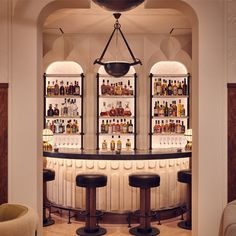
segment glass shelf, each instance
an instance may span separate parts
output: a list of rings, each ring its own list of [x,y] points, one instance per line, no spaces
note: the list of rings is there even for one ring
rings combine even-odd
[[[166,117],[152,116],[152,119],[187,119],[190,117],[188,116],[180,116],[182,117],[174,116]]]
[[[99,119],[133,119],[136,117],[132,116],[99,116]]]
[[[176,96],[172,95],[152,95],[153,98],[159,98],[163,99],[168,98],[182,98],[180,99],[185,98],[189,98],[189,95],[174,95]]]
[[[53,133],[53,135],[58,136],[60,135],[65,136],[74,136],[83,134],[81,133]]]
[[[79,116],[45,116],[46,119],[80,119],[83,117]]]
[[[45,98],[81,98],[81,95],[54,95],[52,96],[45,96]]]
[[[99,135],[106,136],[131,136],[136,134],[134,133],[110,133],[112,134],[104,133],[99,133]]]
[[[129,98],[133,98],[136,96],[132,95],[99,95],[99,98],[124,98],[125,99]]]
[[[159,134],[160,133],[152,133],[153,136],[184,136],[184,133],[165,133],[167,134],[163,133]]]

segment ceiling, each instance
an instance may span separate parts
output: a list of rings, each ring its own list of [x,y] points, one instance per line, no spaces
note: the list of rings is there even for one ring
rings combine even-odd
[[[110,34],[112,30],[115,21],[111,12],[105,10],[98,6],[92,2],[90,9],[62,9],[55,12],[48,17],[44,25],[44,33],[61,34],[61,29],[66,34]],[[173,27],[174,29],[172,33],[174,35],[191,34],[190,24],[186,17],[176,10],[170,9],[145,9],[144,3],[134,9],[123,13],[120,19],[123,32],[129,34],[166,34],[170,32]]]

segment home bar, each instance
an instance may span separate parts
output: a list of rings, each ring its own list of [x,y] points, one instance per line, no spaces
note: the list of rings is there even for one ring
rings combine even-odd
[[[97,69],[87,77],[87,73],[78,62],[65,60],[45,62],[44,85],[44,118],[43,143],[44,168],[44,226],[55,224],[50,212],[47,218],[46,209],[59,209],[69,212],[68,223],[74,217],[85,222],[85,226],[76,230],[77,235],[102,235],[107,232],[105,228],[99,226],[96,222],[114,224],[127,224],[130,228],[129,233],[135,235],[156,235],[160,233],[159,229],[151,226],[151,221],[157,221],[161,224],[163,220],[179,217],[179,227],[184,229],[191,230],[191,156],[192,140],[191,117],[191,73],[184,64],[175,60],[157,61],[149,65],[150,71],[142,71],[142,76],[137,73],[144,62],[135,57],[123,32],[119,20],[123,16],[119,13],[114,13],[115,22],[113,31],[100,57],[94,60]],[[107,62],[103,61],[114,35],[117,44],[111,46],[112,51],[121,46],[117,42],[125,41],[121,51],[127,51],[133,60],[132,62],[111,60]],[[140,222],[139,226],[133,228],[130,224]]]

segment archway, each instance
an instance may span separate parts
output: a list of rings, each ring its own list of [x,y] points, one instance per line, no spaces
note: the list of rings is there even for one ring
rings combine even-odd
[[[206,4],[199,2],[194,4],[189,0],[183,1],[147,1],[147,7],[154,8],[175,8],[187,15],[192,23],[193,33],[193,85],[194,89],[193,94],[193,117],[194,139],[193,162],[193,210],[193,234],[202,236],[217,235],[220,218],[226,199],[226,147],[224,139],[226,135],[226,121],[222,111],[226,106],[226,97],[224,87],[224,67],[223,38],[218,36],[223,34],[223,12],[221,3]],[[10,176],[9,180],[10,192],[10,200],[16,201],[27,202],[41,212],[41,201],[40,197],[42,192],[41,185],[41,139],[42,121],[38,121],[43,114],[42,109],[34,109],[42,107],[42,100],[38,91],[43,88],[41,80],[35,78],[41,78],[42,72],[41,68],[42,56],[41,52],[42,38],[39,24],[53,10],[65,7],[74,7],[89,6],[89,1],[50,1],[36,2],[20,2],[22,8],[15,8],[13,20],[12,65],[12,86],[10,90],[11,101],[10,150]],[[16,117],[28,124],[28,130],[18,126],[18,120],[12,118]],[[28,110],[20,105],[26,101],[30,97]],[[28,94],[22,94],[22,89],[28,85],[30,89]],[[22,163],[25,167],[23,176],[18,168]],[[208,172],[212,167],[213,162],[216,174]],[[215,114],[214,121],[210,118]],[[24,132],[25,139],[21,138]],[[27,196],[22,193],[26,193],[30,191]],[[23,14],[26,9],[28,14]],[[26,116],[29,111],[31,116]],[[21,60],[23,54],[25,60]],[[24,183],[24,187],[18,187]],[[213,30],[208,32],[209,27]],[[25,147],[29,147],[26,152]],[[23,158],[18,158],[19,154]],[[33,176],[29,180],[28,176]],[[223,125],[219,127],[219,123]]]

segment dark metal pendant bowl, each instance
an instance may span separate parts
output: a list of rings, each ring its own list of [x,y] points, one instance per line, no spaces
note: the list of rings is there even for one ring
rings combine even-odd
[[[106,9],[107,10],[114,11],[118,11],[120,12],[130,10],[136,7],[145,1],[143,0],[93,0],[96,4]]]
[[[130,68],[130,63],[124,62],[108,62],[110,63],[105,63],[104,66],[106,72],[110,75],[116,77],[121,77],[127,74]]]

